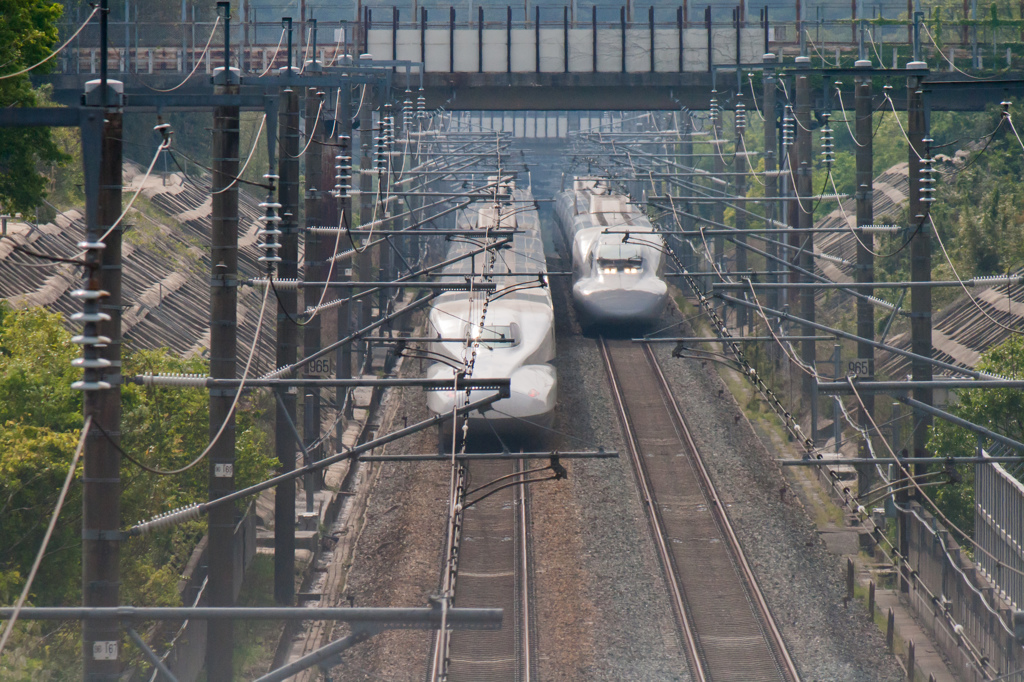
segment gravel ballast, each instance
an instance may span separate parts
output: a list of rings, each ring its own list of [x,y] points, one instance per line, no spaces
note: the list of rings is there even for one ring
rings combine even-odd
[[[711,362],[671,358],[671,346],[655,345],[656,354],[718,491],[728,505],[727,511],[803,679],[860,682],[900,681],[906,675],[886,649],[883,635],[869,619],[867,610],[856,600],[845,606],[845,559],[828,551],[806,509],[795,500],[789,482],[774,461],[780,454],[770,450],[756,434]],[[697,336],[685,323],[679,332]]]

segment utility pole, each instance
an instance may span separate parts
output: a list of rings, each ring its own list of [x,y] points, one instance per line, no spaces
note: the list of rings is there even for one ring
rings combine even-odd
[[[738,197],[745,197],[747,192],[746,172],[747,156],[740,156],[745,153],[744,134],[746,126],[746,113],[742,90],[737,90],[734,112],[734,157],[733,170],[736,174],[734,178],[734,195]],[[735,219],[735,226],[740,232],[737,236],[735,270],[742,272],[747,271],[746,237],[742,232],[746,227],[746,214],[738,208],[734,211]],[[747,309],[741,306],[736,311],[736,324],[741,333],[747,323]],[[737,23],[740,15],[737,11]],[[745,291],[742,298],[746,298]]]
[[[693,120],[688,108],[679,113],[682,118],[680,127],[681,133],[681,141],[679,145],[679,150],[682,155],[680,161],[686,168],[694,165],[692,156],[693,152]],[[692,270],[697,271],[704,269],[695,267],[696,263],[701,263],[704,259],[696,258],[691,248],[682,248],[682,239],[680,239],[679,255],[683,260],[685,265]],[[688,215],[683,215],[678,224],[683,231],[693,230],[693,219]],[[683,211],[687,214],[692,214],[692,204],[686,201],[683,205]]]
[[[107,79],[108,14],[107,0],[101,0],[100,18],[101,68],[100,82],[86,87],[86,105],[102,108],[104,119],[100,159],[98,206],[95,222],[90,222],[86,238],[86,282],[77,295],[84,303],[84,312],[73,318],[84,322],[83,335],[77,339],[83,346],[83,359],[74,362],[85,370],[83,380],[72,387],[83,391],[83,415],[94,424],[86,438],[83,455],[82,596],[84,608],[119,606],[120,566],[120,501],[121,373],[121,307],[122,297],[121,252],[123,225],[114,226],[122,211],[122,169],[123,83]],[[115,621],[85,619],[82,624],[83,678],[90,682],[118,680],[121,672],[120,651],[121,638],[120,625]]]
[[[712,130],[714,138],[712,144],[713,154],[713,171],[716,179],[721,179],[725,169],[723,154],[723,109],[717,97],[717,90],[712,90]],[[724,236],[717,235],[713,238],[714,250],[712,256],[716,263],[709,264],[712,273],[716,264],[720,268],[725,268],[725,241]],[[713,203],[712,214],[712,220],[720,225],[724,223],[724,215],[725,201],[718,201]],[[722,309],[723,321],[728,324],[727,310]]]
[[[294,87],[290,85],[282,88],[280,102],[279,138],[281,142],[278,202],[281,206],[280,239],[278,273],[281,279],[298,279],[298,241],[299,113],[299,96]],[[275,601],[283,606],[294,604],[295,579],[295,481],[289,480],[278,485],[275,492],[274,559],[275,563],[274,582]],[[275,453],[279,463],[278,473],[287,473],[295,469],[296,445],[288,423],[296,424],[296,388],[278,389],[281,401],[276,401],[275,426]],[[297,291],[284,289],[278,291],[276,357],[276,367],[293,365],[297,359],[298,330],[293,320],[297,319]],[[280,70],[280,75],[294,79],[299,70],[292,65],[292,20],[286,17],[283,21],[288,38],[287,66]]]
[[[777,157],[777,133],[776,100],[775,54],[767,53],[762,56],[763,66],[763,76],[764,138],[765,196],[768,200],[765,203],[766,216],[773,222],[777,217],[775,197],[778,196]],[[778,289],[769,289],[767,296],[769,307],[779,310]],[[772,256],[778,256],[778,249],[774,239],[766,245],[766,250]],[[766,267],[770,273],[778,269],[775,261],[769,257],[766,261]],[[778,277],[769,276],[769,282],[778,282]],[[769,227],[774,227],[774,223],[768,222]]]
[[[307,227],[326,225],[324,203],[326,178],[323,174],[324,140],[323,130],[326,102],[325,93],[317,87],[307,87],[305,91],[305,128],[307,139],[304,158],[305,176],[305,223]],[[319,459],[314,444],[319,440],[321,426],[320,389],[307,387],[304,391],[304,439],[309,457],[314,460]],[[324,281],[326,277],[324,241],[318,232],[305,229],[303,281]],[[321,316],[314,313],[303,325],[303,354],[305,358],[322,348]],[[318,489],[322,474],[316,473],[305,478],[307,504],[305,521],[315,525],[307,530],[316,530],[316,517],[308,516],[316,511],[311,504],[313,495]],[[320,289],[305,286],[303,290],[303,307],[307,310],[317,305],[320,298]],[[314,56],[304,64],[304,69],[312,75],[322,73],[322,67],[316,60],[314,42]],[[310,20],[313,26],[313,36],[315,42],[315,20]],[[304,370],[308,377],[312,369],[308,366]]]
[[[351,228],[352,199],[350,194],[352,178],[352,89],[347,80],[342,82],[337,115],[337,132],[338,152],[335,157],[336,165],[336,190],[338,194],[338,207],[342,228]],[[339,348],[336,358],[336,375],[338,379],[347,379],[352,377],[352,343]],[[345,338],[350,334],[351,324],[352,306],[347,303],[340,306],[337,311],[337,339]],[[347,281],[346,267],[351,261],[335,262],[335,274],[338,281]],[[342,410],[348,390],[338,386],[335,397],[337,409]],[[337,451],[341,451],[344,428],[344,420],[339,418],[336,434]]]
[[[907,78],[907,114],[910,149],[908,154],[909,202],[911,278],[912,282],[930,282],[932,273],[931,252],[931,231],[928,219],[933,181],[927,127],[920,76],[912,76]],[[931,287],[916,286],[911,288],[911,352],[924,357],[932,357]],[[926,449],[928,432],[932,419],[929,413],[915,411],[913,425],[913,457],[928,457]],[[912,380],[917,381],[932,381],[932,364],[914,359],[911,365]],[[928,388],[914,388],[913,399],[932,406],[932,390]],[[908,542],[905,521],[899,525],[901,554]],[[908,68],[926,68],[926,63],[916,61],[908,64]],[[901,590],[909,591],[907,576],[902,575]],[[926,468],[916,465],[917,473],[923,472]]]
[[[374,86],[368,83],[363,86],[357,117],[358,116],[360,136],[359,148],[360,224],[365,225],[373,219],[373,193],[372,189],[373,175],[372,163],[373,131]],[[353,277],[357,277],[362,281],[369,281],[372,277],[372,253],[368,251],[353,255]],[[365,328],[370,322],[370,302],[366,297],[355,304],[355,320],[358,328]],[[365,341],[359,341],[362,350],[357,359],[357,373],[361,374],[365,366],[369,352],[369,344]],[[360,62],[370,61],[368,55],[360,55]]]
[[[239,105],[219,106],[214,109],[212,149],[213,153],[210,304],[211,308],[210,377],[235,379],[237,347],[238,195],[236,178],[239,170]],[[235,438],[235,417],[232,410],[236,389],[211,389],[209,401],[209,499],[214,500],[234,491]],[[212,507],[208,515],[208,599],[210,607],[234,606],[234,532],[237,512],[233,503]],[[208,680],[233,680],[233,621],[215,619],[207,624],[206,664]],[[224,20],[224,67],[214,70],[214,95],[239,95],[240,72],[230,66],[230,2],[218,2],[216,7]]]
[[[809,81],[810,57],[797,57],[796,94],[796,152],[797,166],[793,169],[796,174],[798,227],[802,230],[799,239],[801,246],[799,264],[803,269],[814,272],[814,245],[813,234],[809,231],[813,224],[813,205],[811,135],[810,129],[811,123],[810,85]],[[800,293],[801,318],[811,322],[815,321],[815,301],[813,288],[801,288]],[[815,368],[816,348],[814,340],[803,340],[801,344],[801,359],[807,367]],[[812,414],[817,412],[814,377],[803,373],[803,391],[805,398],[809,397],[812,402]],[[815,333],[812,328],[805,326],[803,334],[808,337],[813,337]],[[805,274],[799,281],[812,281]],[[812,430],[817,426],[812,419]],[[812,439],[817,435],[812,433]]]
[[[855,76],[855,129],[857,144],[856,153],[856,218],[858,227],[873,225],[873,128],[872,81],[870,75]],[[855,270],[855,282],[874,282],[873,232],[858,230],[857,259]],[[874,308],[865,298],[857,298],[857,336],[869,340],[874,340]],[[871,426],[871,416],[874,412],[874,393],[867,392],[861,396],[865,408],[859,411],[859,427],[869,434]],[[871,489],[874,471],[871,465],[858,465],[858,490],[863,493]],[[857,357],[870,359],[868,381],[874,378],[874,346],[864,342],[858,342]],[[870,457],[867,440],[861,440],[858,449],[858,458]],[[865,57],[861,42],[861,55],[854,67],[870,69],[872,65]],[[860,291],[866,295],[873,295],[873,289],[867,288]]]

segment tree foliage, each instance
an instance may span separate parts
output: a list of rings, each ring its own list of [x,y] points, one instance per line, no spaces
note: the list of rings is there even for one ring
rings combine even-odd
[[[1014,389],[971,389],[959,391],[957,403],[948,409],[953,414],[1019,441],[1024,440],[1024,425],[1019,417],[1024,411],[1024,392]],[[945,514],[964,531],[973,533],[974,503],[973,466],[965,466],[960,468],[964,479],[963,484],[940,487],[934,497]],[[977,436],[968,430],[936,418],[930,434],[929,449],[938,457],[965,457],[974,455],[979,444]],[[1015,378],[1024,377],[1024,338],[1013,336],[1002,344],[987,351],[978,363],[978,369]]]
[[[40,204],[46,195],[46,178],[40,171],[40,167],[61,162],[67,158],[53,140],[50,129],[43,127],[25,128],[0,128],[0,210],[11,212],[31,210]],[[40,0],[0,0],[0,74],[14,73],[35,64],[48,55],[58,41],[57,22],[63,11],[61,4]],[[29,78],[26,74],[0,80],[0,107],[30,107],[40,105],[38,92],[32,88]],[[45,73],[53,62],[38,67],[34,73]]]
[[[6,399],[0,402],[0,600],[10,604],[21,590],[67,472],[82,426],[81,394],[69,388],[80,372],[69,364],[78,354],[60,314],[40,309],[13,310],[0,303],[0,390]],[[203,389],[164,389],[127,384],[123,386],[122,449],[151,468],[175,469],[194,459],[208,444],[208,399]],[[181,605],[177,586],[188,558],[205,531],[204,519],[126,542],[122,547],[122,603],[141,605]],[[36,605],[80,604],[81,486],[73,484],[29,600]],[[161,476],[143,471],[125,459],[122,463],[122,523],[125,527],[168,509],[207,500],[208,463],[202,462],[182,475]],[[269,436],[263,416],[267,407],[256,397],[244,399],[237,414],[236,477],[239,486],[250,485],[271,475],[276,462],[269,454]],[[26,624],[21,631],[18,664],[14,669],[0,665],[0,679],[18,679],[41,656],[73,662],[78,655],[75,637],[30,638],[26,634],[33,626]],[[206,362],[198,358],[181,359],[165,349],[127,351],[122,363],[125,376],[151,372],[207,373]],[[54,640],[64,643],[53,651]]]

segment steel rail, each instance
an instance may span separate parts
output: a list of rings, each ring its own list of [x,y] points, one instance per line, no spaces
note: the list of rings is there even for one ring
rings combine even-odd
[[[701,654],[689,616],[679,577],[673,567],[673,559],[668,546],[668,541],[658,514],[656,501],[644,468],[637,438],[630,423],[629,416],[606,341],[603,336],[598,338],[598,345],[606,370],[612,390],[612,395],[622,424],[644,506],[647,510],[658,554],[662,564],[674,611],[678,619],[683,635],[686,655],[691,664],[691,669],[697,682],[708,680]]]
[[[519,499],[519,516],[518,521],[519,529],[520,561],[517,568],[521,573],[518,583],[520,607],[521,611],[518,625],[522,640],[520,644],[520,658],[521,664],[519,682],[530,682],[532,665],[531,659],[530,614],[530,560],[529,545],[527,536],[528,522],[528,485],[524,484],[517,487]],[[526,459],[519,459],[517,466],[520,471],[519,481],[526,481],[525,477],[522,472],[526,469]]]
[[[760,614],[763,623],[769,631],[772,647],[784,675],[793,682],[799,682],[800,678],[797,668],[789,653],[777,624],[757,581],[756,576],[745,556],[739,539],[734,530],[708,471],[707,470],[687,424],[676,402],[672,397],[672,391],[650,346],[644,343],[644,351],[658,379],[659,385],[676,420],[687,446],[690,450],[700,478],[712,503],[712,509],[726,538]]]

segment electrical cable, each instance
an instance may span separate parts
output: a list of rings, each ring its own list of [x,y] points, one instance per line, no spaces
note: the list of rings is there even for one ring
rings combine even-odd
[[[314,138],[314,133],[319,123],[321,113],[323,109],[324,103],[323,99],[321,99],[313,125],[313,130],[308,133],[308,138],[306,144],[298,155],[294,156],[290,154],[282,148],[282,153],[288,157],[294,159],[298,159],[304,156],[312,143]]]
[[[72,482],[92,424],[92,415],[85,420],[77,446],[72,456],[67,475],[60,491],[52,514],[39,549],[34,560],[23,588],[15,605],[14,610],[6,625],[0,640],[0,656],[1,656],[28,596],[54,530],[63,505]]]
[[[249,375],[249,371],[255,354],[263,324],[270,290],[266,289],[264,293],[263,300],[248,357],[232,403],[224,419],[213,438],[202,452],[190,462],[182,467],[172,470],[163,470],[146,465],[124,452],[121,448],[97,422],[97,426],[109,441],[128,460],[145,471],[153,474],[165,476],[181,474],[191,469],[200,463],[209,453],[218,441],[233,417]]]
[[[104,242],[109,235],[113,232],[122,221],[131,209],[135,201],[141,193],[154,167],[162,152],[169,149],[171,144],[171,136],[165,123],[154,127],[160,130],[164,137],[148,167],[140,184],[138,189],[134,194],[121,214],[113,224],[99,237],[98,242]],[[86,251],[82,251],[80,255],[84,255]]]
[[[49,255],[31,250],[19,244],[14,238],[9,235],[0,235],[0,240],[5,239],[11,242],[14,250],[27,256],[49,261],[47,265],[66,264],[70,264],[82,266],[86,265],[85,261]]]
[[[166,89],[155,88],[146,84],[140,80],[146,88],[156,92],[167,93],[175,91],[185,85],[197,71],[208,51],[211,43],[221,19],[219,15],[216,18],[209,37],[203,51],[196,60],[195,65],[192,70],[186,78],[176,86]]]
[[[825,58],[822,54],[818,49],[814,42],[810,37],[809,30],[805,28],[804,31],[807,37],[807,42],[809,42],[814,50],[825,65],[838,68],[839,64],[838,60],[834,63]]]
[[[281,35],[273,56],[271,58],[266,69],[256,77],[261,78],[267,74],[273,67],[275,63],[286,34],[287,30],[288,29],[282,28]]]
[[[31,66],[24,68],[19,71],[12,73],[0,75],[0,80],[4,80],[28,73],[38,67],[50,60],[62,51],[86,28],[93,17],[100,11],[101,7],[98,4],[94,6],[92,11],[78,29],[61,45],[42,60]],[[107,58],[106,54],[103,58]],[[0,647],[1,652],[3,647]]]
[[[937,43],[935,38],[925,22],[921,22],[920,26],[924,29],[932,43],[935,47],[938,54],[955,70],[966,77],[979,81],[987,81],[992,79],[972,75],[964,71],[955,65],[943,52],[941,48]]]
[[[931,224],[932,231],[949,266],[953,275],[971,302],[978,310],[985,317],[996,326],[1011,334],[1020,335],[1024,335],[1024,331],[1014,329],[1000,322],[984,309],[978,301],[971,293],[959,275],[948,253],[930,212],[929,211],[928,218]],[[1006,295],[1009,299],[1009,290]]]
[[[946,527],[956,532],[965,541],[978,551],[998,562],[1005,568],[1018,575],[1024,576],[1024,571],[1015,568],[1004,563],[997,557],[983,547],[969,535],[950,520],[932,498],[919,489],[906,466],[901,461],[885,438],[880,438],[904,476],[913,483],[918,493],[932,508],[934,513]],[[847,382],[861,407],[871,422],[877,433],[881,434],[870,413],[866,409],[852,377],[847,376]],[[936,458],[936,463],[942,463],[942,459]]]
[[[262,132],[267,118],[265,113],[261,119],[260,125],[247,158],[244,164],[237,174],[227,186],[219,190],[211,191],[212,196],[225,192],[237,183],[248,166],[254,154],[262,135]]]

